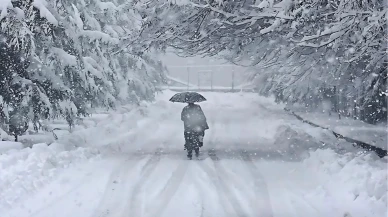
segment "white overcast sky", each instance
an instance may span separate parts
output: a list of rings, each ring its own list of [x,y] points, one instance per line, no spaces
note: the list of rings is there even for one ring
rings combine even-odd
[[[185,66],[191,66],[189,70],[190,71],[190,75],[189,79],[191,84],[198,85],[198,74],[200,75],[199,80],[199,86],[210,86],[211,71],[213,71],[213,86],[217,86],[232,87],[232,71],[235,70],[235,86],[246,82],[246,74],[247,68],[242,67],[238,66],[233,66],[224,60],[214,58],[204,57],[197,57],[183,58],[176,55],[170,52],[171,53],[161,54],[159,55],[159,59],[166,65],[169,71],[169,75],[184,81],[188,81],[188,67]]]

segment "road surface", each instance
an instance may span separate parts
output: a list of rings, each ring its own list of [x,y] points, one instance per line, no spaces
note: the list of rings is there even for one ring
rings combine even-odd
[[[183,126],[179,118],[183,104],[174,104],[167,102],[169,95],[159,97],[157,102],[150,107],[145,119],[138,122],[136,127],[140,129],[135,137],[123,136],[126,127],[134,121],[126,113],[118,114],[109,120],[118,128],[124,127],[122,131],[113,132],[103,140],[107,146],[112,145],[116,151],[104,152],[100,158],[93,161],[74,165],[67,169],[51,183],[13,207],[4,217],[163,217],[309,217],[344,216],[348,215],[341,209],[341,205],[328,196],[326,201],[321,197],[317,200],[313,192],[331,177],[305,165],[298,155],[289,154],[290,146],[276,143],[280,126],[298,126],[299,122],[266,100],[256,101],[254,94],[236,93],[227,95],[210,93],[206,96],[209,100],[201,105],[209,121],[210,130],[206,132],[204,146],[198,159],[187,160],[183,148]],[[367,213],[366,207],[358,207],[353,210],[359,211],[360,215]]]

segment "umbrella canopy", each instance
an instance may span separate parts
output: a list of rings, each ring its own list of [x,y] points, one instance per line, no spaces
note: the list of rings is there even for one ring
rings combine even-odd
[[[200,94],[195,92],[185,92],[181,93],[178,93],[173,96],[169,101],[174,102],[186,103],[190,103],[201,102],[206,101],[206,98]]]

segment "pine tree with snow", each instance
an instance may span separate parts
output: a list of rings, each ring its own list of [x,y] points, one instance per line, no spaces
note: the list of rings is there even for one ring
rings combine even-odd
[[[1,37],[2,57],[2,83],[0,87],[5,91],[0,94],[3,99],[2,109],[4,114],[9,107],[14,107],[22,104],[28,111],[26,116],[33,121],[36,130],[41,119],[64,117],[72,125],[74,116],[87,115],[92,107],[113,107],[117,104],[124,103],[131,103],[135,98],[139,100],[152,100],[155,90],[155,86],[162,82],[164,69],[159,64],[152,60],[152,54],[133,54],[131,48],[123,49],[117,52],[129,35],[137,35],[139,31],[141,18],[134,9],[132,3],[125,1],[75,0],[67,1],[28,0],[28,1],[14,0],[16,1],[6,1],[0,7]]]

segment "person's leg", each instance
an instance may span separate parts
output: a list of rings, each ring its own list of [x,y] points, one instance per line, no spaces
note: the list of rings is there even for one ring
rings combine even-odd
[[[196,147],[195,150],[196,157],[200,156],[199,155],[199,147]]]
[[[192,153],[193,149],[192,148],[188,148],[187,151],[188,152],[187,157],[190,159],[192,159]]]
[[[188,146],[190,141],[190,136],[189,132],[185,131],[184,134],[185,142],[184,146],[185,150],[188,150]]]
[[[192,142],[193,146],[192,148],[195,152],[197,158],[199,155],[199,148],[201,144],[201,141],[200,136],[202,135],[201,132],[195,132],[194,134],[193,132],[192,140],[193,140]]]
[[[190,132],[185,132],[185,138],[186,142],[185,146],[188,154],[187,153],[187,157],[191,159],[192,158],[193,144],[194,140],[193,142],[193,134]]]
[[[199,140],[199,147],[202,147],[203,145],[204,138],[205,132],[204,131],[202,132],[198,135],[202,138],[200,139]]]

